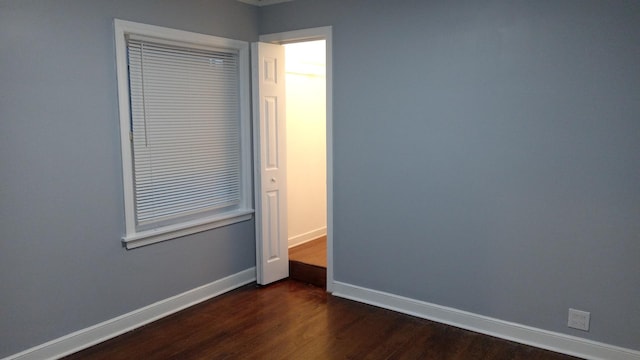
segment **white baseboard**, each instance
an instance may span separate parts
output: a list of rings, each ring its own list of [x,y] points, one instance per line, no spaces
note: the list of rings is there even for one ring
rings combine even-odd
[[[251,268],[227,277],[157,302],[142,308],[78,331],[10,356],[2,360],[29,360],[56,359],[73,353],[122,334],[196,304],[227,292],[256,280],[256,268]]]
[[[633,350],[550,331],[501,320],[413,299],[339,282],[333,282],[333,295],[419,317],[488,335],[557,352],[592,360],[640,360],[640,351]]]
[[[290,248],[316,239],[327,234],[327,227],[322,227],[317,229],[301,234],[288,238],[288,247]]]

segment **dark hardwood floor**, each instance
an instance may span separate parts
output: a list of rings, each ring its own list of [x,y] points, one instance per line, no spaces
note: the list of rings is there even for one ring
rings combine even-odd
[[[567,360],[575,358],[471,332],[329,295],[323,289],[292,280],[286,280],[264,287],[249,285],[202,303],[66,358],[67,360],[82,359],[336,359],[477,359]]]
[[[326,236],[322,236],[317,239],[295,246],[289,249],[289,260],[295,261],[326,268],[327,266],[327,257]]]

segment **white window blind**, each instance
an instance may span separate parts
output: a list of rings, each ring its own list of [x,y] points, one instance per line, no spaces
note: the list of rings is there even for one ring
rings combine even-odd
[[[239,54],[231,50],[218,50],[195,46],[191,47],[151,41],[143,37],[127,36],[127,57],[129,76],[130,112],[132,141],[134,194],[136,225],[144,229],[167,224],[192,217],[232,209],[241,203],[242,190],[239,85]]]

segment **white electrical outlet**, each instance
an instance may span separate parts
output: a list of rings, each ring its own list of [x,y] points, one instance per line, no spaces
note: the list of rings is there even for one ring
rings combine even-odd
[[[583,311],[569,308],[568,327],[577,329],[587,331],[589,330],[590,316],[590,312]]]

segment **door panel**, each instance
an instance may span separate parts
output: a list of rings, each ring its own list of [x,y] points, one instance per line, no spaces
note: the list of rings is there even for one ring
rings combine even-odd
[[[286,187],[286,147],[285,106],[284,46],[262,43],[253,43],[252,48],[252,65],[254,116],[255,196],[256,205],[257,280],[258,284],[267,284],[288,277],[288,251]]]

